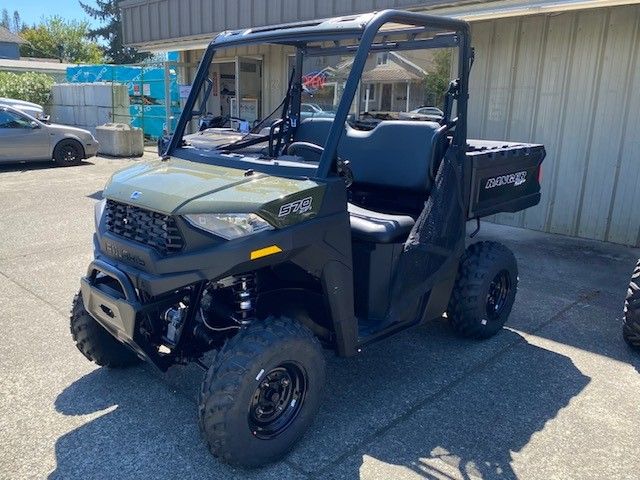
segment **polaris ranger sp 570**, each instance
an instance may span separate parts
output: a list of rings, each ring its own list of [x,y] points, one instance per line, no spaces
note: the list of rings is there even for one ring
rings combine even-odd
[[[72,307],[71,330],[78,348],[87,358],[107,367],[125,367],[144,359],[163,371],[174,365],[194,361],[206,369],[199,404],[200,428],[212,453],[227,462],[248,466],[261,465],[281,457],[306,430],[319,407],[325,372],[324,347],[346,357],[391,334],[445,315],[452,328],[461,335],[483,339],[500,332],[512,308],[519,279],[514,255],[500,243],[482,242],[465,247],[466,222],[499,212],[515,212],[538,204],[540,197],[539,173],[545,153],[541,145],[467,139],[468,80],[473,57],[467,22],[401,11],[388,10],[371,14],[221,33],[205,52],[174,134],[161,145],[163,154],[158,160],[136,164],[113,175],[96,210],[95,256]],[[235,128],[220,128],[226,121],[220,111],[209,112],[212,89],[221,87],[211,74],[214,55],[222,49],[261,44],[291,53],[283,99],[274,114],[235,122]],[[453,78],[446,91],[424,93],[425,84],[413,79],[448,57]],[[421,103],[439,104],[443,118],[402,119],[393,110],[412,111],[416,94]],[[324,115],[301,117],[302,102],[315,105]],[[237,117],[261,104],[248,102],[231,113]],[[406,80],[400,87],[383,83],[393,74]],[[217,352],[208,366],[202,360],[208,351]],[[255,66],[238,70],[256,72]]]

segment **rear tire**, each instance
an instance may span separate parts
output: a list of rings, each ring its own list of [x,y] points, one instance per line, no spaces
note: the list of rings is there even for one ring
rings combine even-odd
[[[54,149],[53,156],[54,161],[59,165],[64,166],[71,166],[80,164],[85,155],[83,147],[78,141],[71,139],[65,139],[58,142]]]
[[[624,305],[623,337],[629,346],[636,350],[640,350],[640,262],[639,260],[632,275]]]
[[[517,291],[518,277],[517,263],[514,254],[505,246],[496,242],[481,242],[470,245],[461,258],[458,272],[447,311],[447,315],[454,330],[461,336],[482,339],[492,337],[502,329],[511,311]]]
[[[138,364],[140,360],[133,351],[117,340],[94,319],[85,309],[81,292],[74,297],[70,319],[70,328],[73,339],[79,351],[89,360],[99,365],[114,368],[124,368]]]
[[[227,463],[247,467],[256,467],[278,460],[288,452],[311,424],[319,407],[325,376],[325,362],[321,346],[313,334],[303,325],[284,317],[270,317],[263,321],[256,321],[227,342],[208,371],[203,381],[199,404],[199,423],[201,431],[212,454]]]

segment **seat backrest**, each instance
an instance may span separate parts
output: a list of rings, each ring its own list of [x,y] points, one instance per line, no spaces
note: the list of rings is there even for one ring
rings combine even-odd
[[[368,186],[408,190],[418,193],[429,193],[432,186],[431,170],[433,161],[439,162],[437,145],[443,139],[443,135],[437,134],[441,126],[436,122],[394,120],[381,122],[370,131],[357,130],[347,125],[338,145],[338,155],[342,160],[349,160],[355,183]],[[324,145],[332,124],[332,119],[319,118],[302,121],[296,133],[295,140]]]

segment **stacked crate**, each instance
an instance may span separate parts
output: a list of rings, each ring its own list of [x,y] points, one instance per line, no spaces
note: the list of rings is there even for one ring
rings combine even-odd
[[[52,89],[51,122],[56,123],[77,126],[95,132],[96,126],[114,122],[128,122],[130,104],[127,86],[122,84],[104,83],[63,83],[54,85]]]

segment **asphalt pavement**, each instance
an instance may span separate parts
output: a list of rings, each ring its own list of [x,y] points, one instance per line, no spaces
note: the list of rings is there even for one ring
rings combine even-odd
[[[512,479],[631,479],[640,477],[640,355],[629,350],[621,338],[622,305],[628,280],[640,251],[625,247],[534,232],[485,223],[478,239],[497,239],[513,248],[520,266],[520,288],[509,323],[501,333],[487,341],[462,340],[454,336],[444,319],[402,333],[370,347],[353,359],[341,359],[329,353],[324,403],[314,425],[284,461],[259,470],[232,469],[210,456],[197,429],[196,395],[202,373],[197,367],[175,367],[163,376],[144,366],[118,371],[98,368],[84,359],[72,343],[67,319],[71,300],[92,256],[93,206],[112,172],[142,160],[94,158],[78,167],[56,168],[49,165],[0,166],[0,479],[106,479],[160,478],[190,479],[215,478],[304,479],[352,478],[373,479]]]

